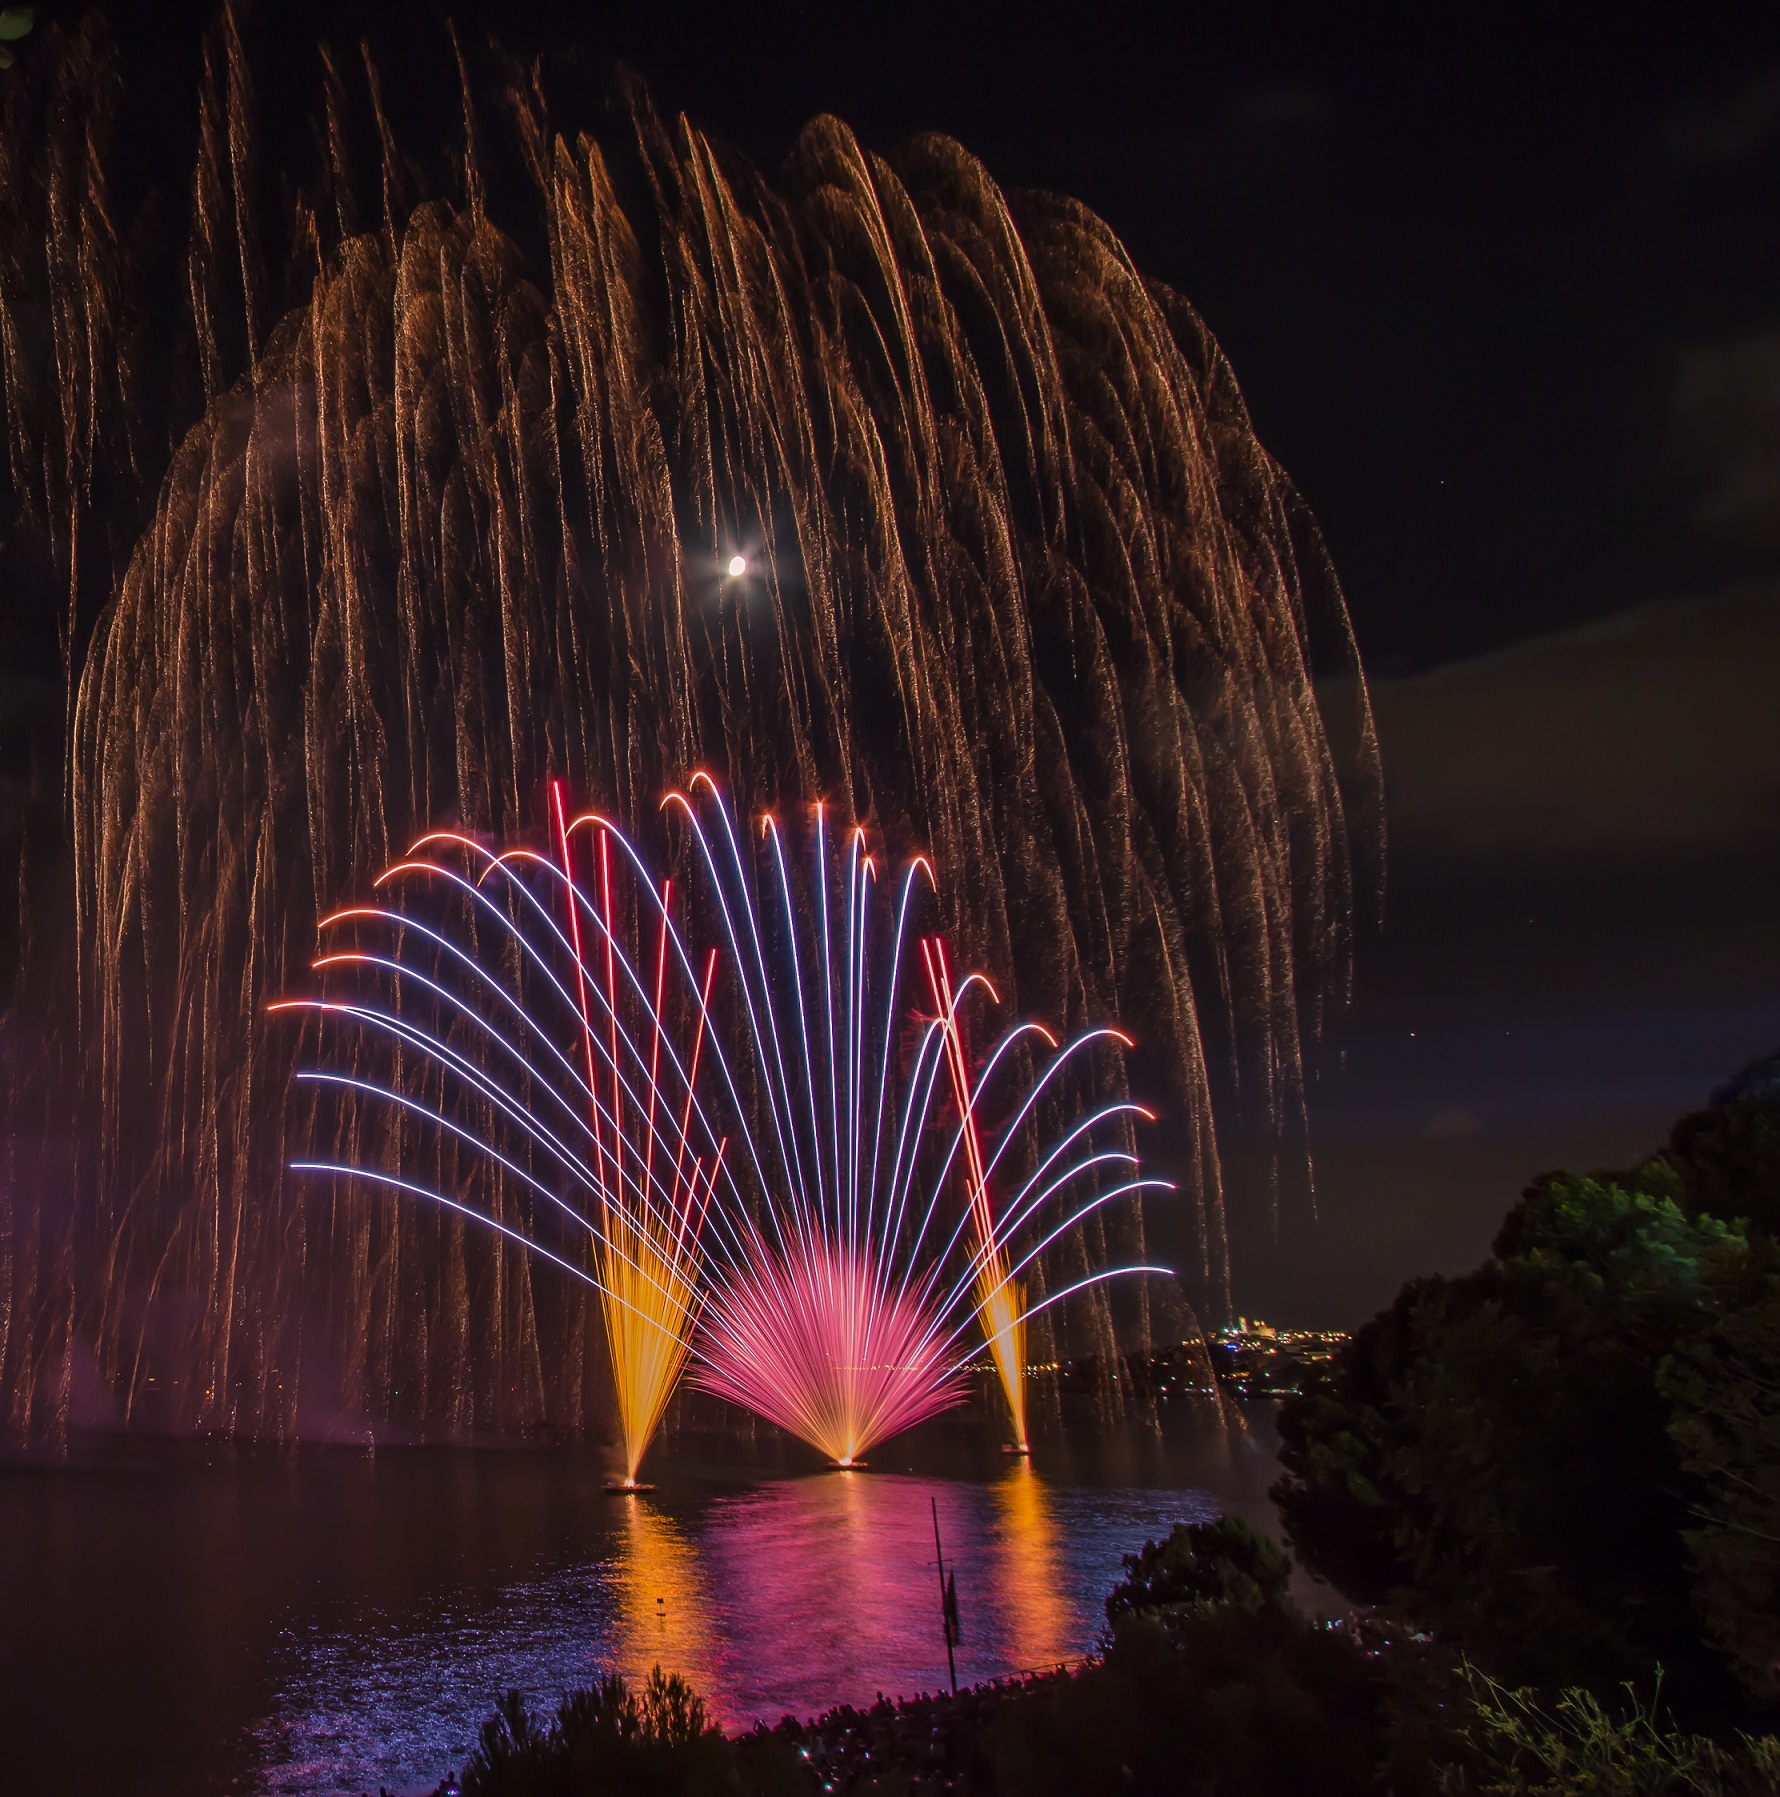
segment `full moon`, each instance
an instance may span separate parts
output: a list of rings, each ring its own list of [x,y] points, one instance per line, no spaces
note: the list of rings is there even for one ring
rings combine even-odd
[[[747,563],[745,556],[738,554],[731,557],[728,563],[728,572],[731,578],[739,578],[746,573]]]

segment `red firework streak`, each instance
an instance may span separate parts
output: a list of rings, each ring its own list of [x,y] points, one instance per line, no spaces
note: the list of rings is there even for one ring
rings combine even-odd
[[[957,1000],[941,937],[921,938],[922,956],[943,1033],[945,1056],[960,1117],[970,1207],[977,1233],[976,1268],[977,1310],[1009,1408],[1016,1452],[1028,1451],[1024,1406],[1025,1326],[1021,1288],[1009,1272],[1006,1245],[999,1237],[991,1207],[972,1084],[958,1020]]]

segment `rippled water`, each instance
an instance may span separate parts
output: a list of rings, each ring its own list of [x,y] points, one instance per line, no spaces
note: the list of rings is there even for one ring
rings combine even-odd
[[[1033,1464],[994,1455],[967,1426],[934,1427],[882,1453],[871,1471],[841,1475],[770,1455],[701,1457],[686,1443],[651,1464],[660,1489],[644,1498],[608,1497],[597,1460],[577,1453],[420,1450],[277,1457],[174,1455],[69,1468],[0,1470],[0,1717],[23,1788],[126,1791],[233,1790],[296,1793],[428,1788],[463,1759],[495,1697],[516,1686],[544,1705],[606,1665],[640,1676],[657,1663],[690,1677],[729,1726],[941,1686],[947,1678],[933,1539],[934,1507],[962,1606],[961,1683],[1072,1659],[1092,1646],[1121,1556],[1177,1521],[1228,1509],[1269,1521],[1264,1487],[1276,1469],[1264,1417],[1245,1437],[1191,1429],[1174,1437],[1039,1441]]]

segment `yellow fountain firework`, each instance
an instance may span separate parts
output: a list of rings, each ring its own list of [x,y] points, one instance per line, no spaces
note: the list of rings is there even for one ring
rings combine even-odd
[[[971,982],[954,992],[942,944],[937,938],[923,942],[923,956],[944,1033],[946,1059],[961,1120],[962,1141],[972,1214],[977,1233],[976,1268],[977,1313],[1008,1405],[1017,1450],[1028,1450],[1024,1397],[1026,1312],[1021,1285],[1010,1273],[1007,1253],[992,1212],[971,1083],[957,1020],[958,999]]]
[[[674,1146],[674,1166],[664,1182],[655,1167],[655,1147],[662,1134],[657,1117],[671,889],[664,883],[653,1003],[649,1008],[651,1051],[644,1099],[628,1094],[629,1105],[643,1111],[628,1173],[625,1165],[627,1090],[619,1075],[619,1004],[608,832],[597,818],[576,819],[595,829],[599,901],[593,913],[599,942],[585,941],[580,912],[587,902],[575,879],[570,836],[559,785],[552,785],[554,819],[567,895],[567,913],[583,1032],[601,1223],[596,1242],[599,1287],[625,1452],[625,1486],[634,1486],[644,1454],[687,1360],[700,1294],[700,1233],[722,1162],[722,1145],[708,1165],[687,1151],[693,1092],[706,1032],[715,952],[707,965],[686,1089],[685,1112],[665,1138]],[[609,1111],[602,1117],[602,1080],[594,1049],[594,1019],[588,996],[590,953],[596,982],[603,969],[602,1010],[611,1034]]]
[[[686,1361],[691,1320],[695,1313],[699,1267],[697,1246],[651,1210],[632,1203],[608,1203],[604,1211],[604,1239],[597,1249],[601,1302],[611,1357],[625,1456],[625,1484],[634,1486],[644,1454]]]

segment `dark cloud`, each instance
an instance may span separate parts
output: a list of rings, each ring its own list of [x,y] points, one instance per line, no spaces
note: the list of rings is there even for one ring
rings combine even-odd
[[[1373,691],[1385,747],[1393,830],[1431,837],[1451,848],[1516,853],[1667,847],[1741,841],[1780,826],[1780,583],[1752,582],[1711,597],[1642,606],[1606,620],[1412,678],[1377,682]]]
[[[1709,539],[1734,549],[1780,552],[1780,325],[1770,325],[1715,344],[1690,347],[1681,357],[1676,396],[1676,429],[1681,459],[1692,486],[1691,522]]]
[[[1233,1178],[1246,1205],[1236,1244],[1237,1301],[1246,1311],[1337,1324],[1360,1320],[1413,1275],[1475,1266],[1520,1190],[1543,1169],[1622,1165],[1662,1145],[1671,1123],[1735,1069],[1780,1040],[1780,581],[1641,608],[1412,677],[1375,681],[1392,835],[1384,928],[1361,943],[1356,1005],[1311,1097],[1318,1203],[1286,1203],[1276,1238],[1258,1196],[1265,1169],[1237,1160]]]
[[[1684,105],[1673,116],[1663,134],[1664,147],[1682,164],[1726,165],[1740,162],[1762,146],[1780,124],[1780,62],[1769,62],[1730,86]]]

